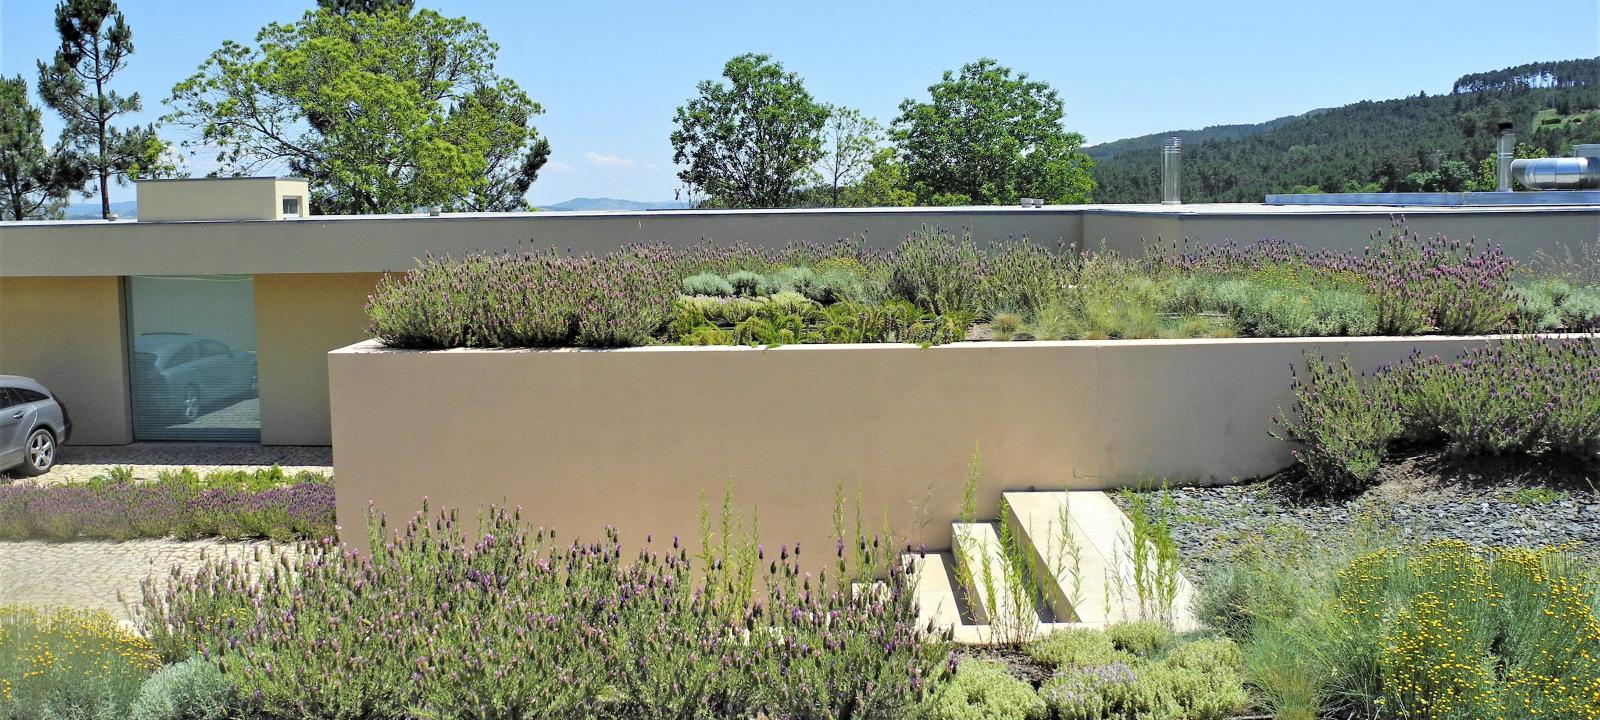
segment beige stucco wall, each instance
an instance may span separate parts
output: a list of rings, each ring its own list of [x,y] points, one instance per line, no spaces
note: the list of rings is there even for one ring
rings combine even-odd
[[[825,242],[858,236],[874,247],[891,247],[920,226],[933,225],[956,231],[969,229],[981,243],[1026,236],[1044,244],[1071,243],[1138,251],[1142,240],[1191,238],[1206,242],[1275,236],[1316,247],[1361,247],[1373,231],[1388,228],[1391,217],[1401,212],[1419,232],[1481,237],[1507,245],[1515,256],[1529,258],[1534,250],[1594,241],[1600,236],[1600,207],[1358,208],[1229,205],[1055,206],[1037,210],[1015,207],[685,211],[610,213],[574,212],[325,217],[312,215],[301,219],[215,222],[29,222],[0,225],[0,276],[332,273],[406,270],[421,256],[553,247],[576,252],[606,252],[626,243],[660,241],[682,246],[708,241],[780,247],[791,241]]]
[[[302,198],[302,212],[308,212],[308,183],[302,179],[260,177],[256,178],[200,178],[138,181],[136,189],[139,221],[148,222],[282,220],[282,201],[284,195]]]
[[[1242,211],[1231,213],[1221,211],[1194,213],[1180,210],[1167,217],[1113,210],[1092,211],[1084,215],[1082,236],[1087,247],[1106,246],[1127,254],[1141,251],[1141,240],[1187,240],[1193,243],[1248,242],[1267,237],[1288,240],[1314,249],[1359,250],[1371,244],[1372,233],[1387,235],[1395,222],[1402,222],[1412,231],[1425,237],[1441,234],[1449,237],[1497,243],[1511,256],[1524,260],[1534,259],[1538,253],[1556,254],[1566,248],[1576,251],[1585,243],[1593,245],[1600,237],[1600,212],[1582,213],[1520,209],[1516,212],[1473,212],[1469,210],[1420,212],[1414,209],[1392,209],[1380,213],[1320,212],[1322,208],[1295,209],[1302,212],[1263,213]]]
[[[70,278],[0,278],[0,373],[34,377],[56,392],[68,406],[74,426],[70,444],[122,444],[130,441],[132,431],[128,387],[121,282],[117,277],[78,277]]]
[[[859,487],[868,519],[887,512],[902,542],[947,548],[973,449],[981,449],[981,517],[993,517],[1001,490],[1112,487],[1140,481],[1220,482],[1272,472],[1291,462],[1287,446],[1269,437],[1269,416],[1292,403],[1289,368],[1307,353],[1346,354],[1363,370],[1403,359],[1414,348],[1446,355],[1484,341],[1472,338],[966,343],[928,348],[899,345],[795,346],[776,348],[646,348],[612,351],[392,351],[368,342],[330,354],[333,433],[340,522],[357,529],[369,500],[388,513],[410,513],[428,495],[436,506],[476,507],[493,501],[521,505],[530,522],[592,539],[609,523],[631,538],[695,535],[700,493],[716,501],[731,481],[738,507],[757,512],[767,545],[796,541],[815,546],[829,544],[835,482],[843,481],[852,499]]]
[[[331,440],[328,409],[327,352],[368,337],[364,306],[380,275],[375,273],[258,275],[254,277],[262,443],[269,445],[328,445]]]

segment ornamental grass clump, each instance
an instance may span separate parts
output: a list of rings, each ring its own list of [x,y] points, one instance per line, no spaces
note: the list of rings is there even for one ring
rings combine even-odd
[[[59,718],[125,718],[146,677],[161,665],[152,643],[118,624],[106,611],[46,610],[0,606],[0,717],[9,720],[55,720]]]
[[[734,539],[726,521],[717,539],[706,524],[705,552],[694,556],[674,538],[670,549],[626,552],[614,531],[599,543],[561,542],[551,530],[527,530],[518,512],[490,507],[470,534],[453,511],[434,514],[423,510],[392,531],[380,517],[369,516],[370,556],[327,541],[300,544],[295,559],[282,558],[264,573],[220,562],[145,588],[147,633],[168,661],[197,656],[218,666],[237,689],[241,715],[290,720],[380,720],[392,718],[902,717],[918,706],[950,669],[947,645],[917,626],[908,580],[896,562],[882,585],[859,589],[838,578],[803,571],[799,547],[766,552],[751,533]]]

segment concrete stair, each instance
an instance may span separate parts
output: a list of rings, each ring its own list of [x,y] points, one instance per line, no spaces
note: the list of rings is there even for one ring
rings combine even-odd
[[[1168,617],[1146,617],[1157,610],[1142,611],[1136,587],[1132,547],[1133,529],[1129,518],[1102,491],[1010,492],[1003,494],[1002,520],[992,523],[952,523],[952,552],[906,555],[905,560],[913,568],[920,623],[937,630],[949,630],[956,642],[979,644],[1017,642],[1066,628],[1095,627],[1143,619],[1163,620],[1181,632],[1197,628],[1191,609],[1195,588],[1180,572],[1174,579],[1175,595]]]

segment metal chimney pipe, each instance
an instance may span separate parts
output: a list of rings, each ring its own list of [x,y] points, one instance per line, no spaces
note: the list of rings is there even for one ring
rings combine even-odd
[[[1161,151],[1162,155],[1162,204],[1180,204],[1179,182],[1181,169],[1181,139],[1177,137],[1171,137],[1163,143]]]
[[[1496,192],[1512,192],[1512,165],[1514,158],[1514,152],[1515,138],[1512,123],[1504,122],[1499,124],[1499,134],[1497,143],[1496,164]]]

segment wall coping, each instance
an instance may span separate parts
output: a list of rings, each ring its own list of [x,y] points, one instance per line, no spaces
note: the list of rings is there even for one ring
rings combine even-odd
[[[1342,343],[1355,344],[1413,342],[1424,344],[1444,342],[1482,342],[1534,337],[1556,340],[1583,339],[1600,340],[1600,333],[1539,333],[1533,334],[1372,336],[1344,336],[1257,338],[1252,337],[1232,338],[1030,341],[965,341],[925,347],[910,343],[791,344],[773,347],[665,345],[618,348],[456,348],[429,350],[386,347],[373,338],[329,351],[329,355],[507,355],[628,354],[761,352],[806,352],[884,350],[946,350],[1014,348],[1018,350],[1052,348],[1223,347],[1243,345],[1290,345],[1312,343]]]

